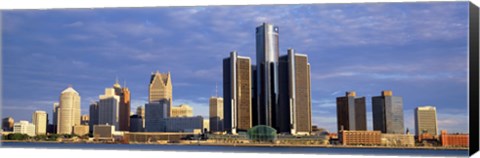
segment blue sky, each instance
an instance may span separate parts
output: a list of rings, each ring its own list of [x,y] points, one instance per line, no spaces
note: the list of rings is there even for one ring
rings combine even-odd
[[[79,92],[82,98],[82,113],[87,115],[89,103],[98,99],[106,87],[112,87],[116,76],[130,88],[132,95],[132,110],[147,101],[150,74],[157,70],[164,72],[170,71],[172,75],[174,105],[189,104],[194,108],[194,114],[208,117],[208,97],[215,95],[215,85],[218,84],[218,94],[222,95],[222,59],[228,56],[230,51],[237,50],[241,56],[250,56],[255,62],[255,27],[264,22],[272,23],[280,27],[280,50],[283,55],[289,47],[308,55],[311,66],[311,84],[313,124],[336,132],[336,97],[344,95],[345,91],[355,90],[358,96],[367,96],[367,109],[368,129],[372,129],[371,97],[379,95],[382,90],[393,90],[394,95],[403,97],[404,103],[405,127],[413,131],[413,109],[424,104],[437,106],[439,128],[454,132],[467,132],[467,72],[468,2],[445,2],[441,3],[385,3],[351,4],[284,5],[191,7],[83,9],[31,10],[2,11],[3,61],[3,98],[2,117],[13,116],[15,120],[31,120],[32,111],[43,110],[51,113],[53,102],[58,102],[60,92],[70,84]]]

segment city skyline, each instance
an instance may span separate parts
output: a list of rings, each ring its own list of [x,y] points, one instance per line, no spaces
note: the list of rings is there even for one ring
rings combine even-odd
[[[277,6],[241,6],[239,10],[262,10],[246,15],[243,19],[228,19],[225,12],[240,15],[241,11],[234,11],[224,7],[197,7],[125,9],[104,9],[64,11],[60,10],[44,11],[6,11],[3,15],[5,21],[15,21],[4,25],[4,92],[3,117],[12,116],[16,120],[28,120],[34,110],[44,110],[51,114],[53,102],[58,102],[58,93],[71,83],[82,96],[82,114],[88,113],[88,104],[103,92],[103,88],[112,84],[116,75],[127,82],[132,95],[131,110],[148,102],[148,74],[156,70],[172,72],[173,105],[188,104],[192,106],[195,114],[208,118],[208,99],[215,94],[215,83],[221,83],[221,60],[232,50],[237,50],[241,56],[253,57],[251,62],[255,64],[255,36],[253,28],[265,21],[280,26],[280,55],[286,54],[287,48],[291,47],[309,56],[309,61],[312,65],[312,124],[330,131],[336,131],[335,98],[347,91],[353,90],[366,97],[367,119],[367,129],[372,130],[371,98],[383,90],[391,90],[404,99],[405,129],[413,130],[413,108],[422,105],[433,105],[437,107],[439,128],[454,132],[466,132],[468,127],[460,124],[467,120],[466,87],[467,34],[466,3],[415,3],[411,4],[332,4]],[[32,28],[27,24],[60,12],[66,14],[45,22],[39,22],[28,37],[20,28]],[[47,31],[50,25],[60,27],[61,36]],[[110,41],[92,45],[95,35]],[[128,17],[119,17],[114,13],[131,13],[141,11]],[[162,39],[162,34],[169,38],[168,32],[174,32],[177,37],[172,39]],[[216,15],[223,18],[208,21],[208,15]],[[51,68],[59,64],[63,65],[71,63],[71,67]],[[321,18],[318,23],[308,25],[316,17]],[[171,24],[159,20],[169,16]],[[363,11],[360,15],[354,15],[355,8]],[[420,11],[405,11],[400,9],[405,7]],[[103,15],[100,19],[84,15]],[[22,42],[28,42],[30,47],[24,48]],[[148,16],[157,12],[161,17]],[[119,28],[111,28],[112,24],[118,24]],[[28,98],[20,96],[20,92],[24,92]],[[238,26],[230,23],[239,20]],[[191,21],[187,26],[179,24]],[[445,9],[454,13],[443,13]],[[128,62],[127,67],[120,66]],[[180,14],[187,14],[175,19]],[[31,92],[25,92],[27,87]]]

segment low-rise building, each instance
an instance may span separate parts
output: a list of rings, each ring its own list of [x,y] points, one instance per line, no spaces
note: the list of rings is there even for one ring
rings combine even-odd
[[[14,121],[15,120],[11,117],[5,117],[7,118],[3,118],[2,121],[2,130],[5,131],[13,131]]]
[[[30,136],[34,136],[36,135],[35,126],[34,124],[30,123],[27,121],[22,120],[17,123],[14,123],[13,128],[13,133],[15,133],[26,134]]]
[[[440,139],[442,146],[446,147],[450,146],[455,147],[469,147],[469,135],[467,134],[448,134],[446,130],[442,130],[441,132]]]
[[[87,125],[75,125],[73,128],[73,134],[74,134],[78,136],[83,136],[89,134],[89,126]]]
[[[198,130],[203,131],[204,125],[203,121],[203,117],[199,116],[195,116],[197,117],[174,117],[166,118],[165,121],[166,128],[166,132],[192,132],[196,130]]]
[[[383,133],[385,134],[381,134],[381,141],[382,145],[387,146],[409,146],[407,147],[415,146],[415,140],[413,135],[409,134],[389,134]]]
[[[136,114],[131,116],[130,117],[130,130],[128,131],[133,132],[143,132],[144,130],[144,118],[143,120],[142,116]]]
[[[113,134],[115,131],[115,126],[111,125],[94,125],[94,130],[93,132],[94,140],[98,141],[101,140],[109,141],[113,141]]]
[[[344,131],[340,131],[338,137],[340,141],[343,145],[372,145],[372,146],[381,144],[381,131],[350,131],[342,130]]]
[[[186,104],[182,104],[178,106],[172,106],[171,109],[171,113],[172,113],[171,117],[193,117],[193,108]]]
[[[160,144],[164,143],[173,142],[177,142],[190,136],[198,135],[198,134],[187,132],[177,133],[179,132],[128,132],[124,133],[124,142],[134,144],[138,143],[142,144],[147,143],[147,144],[156,143]]]

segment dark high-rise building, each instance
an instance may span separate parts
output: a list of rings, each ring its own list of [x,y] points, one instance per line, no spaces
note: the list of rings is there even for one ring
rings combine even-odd
[[[295,53],[293,49],[289,49],[287,55],[280,57],[278,66],[279,102],[275,108],[274,129],[275,127],[279,133],[288,133],[296,135],[300,134],[301,135],[310,134],[311,130],[311,105],[310,82],[310,64],[308,63],[308,59],[307,55]]]
[[[168,100],[162,100],[164,101],[149,103],[145,105],[145,131],[148,132],[165,132],[165,120],[167,117],[169,102]]]
[[[251,78],[251,84],[252,90],[251,88],[252,96],[252,127],[258,125],[259,123],[258,119],[259,121],[258,108],[259,108],[257,102],[258,104],[256,89],[258,88],[256,87],[257,81],[257,77],[256,65],[252,65],[251,68],[251,73],[252,71]]]
[[[143,132],[144,130],[144,125],[142,116],[136,115],[137,114],[130,116],[130,127],[129,131],[132,132]]]
[[[118,82],[118,80],[116,80],[116,82],[113,87],[115,90],[115,94],[119,96],[120,98],[119,106],[118,113],[119,111],[118,118],[118,122],[119,128],[117,128],[121,131],[128,131],[130,130],[129,125],[130,127],[130,92],[128,88],[127,87],[123,87],[123,89]]]
[[[54,133],[57,133],[58,118],[59,104],[60,103],[56,102],[53,105],[52,120],[52,124],[53,128],[52,126],[53,130],[50,132]]]
[[[381,96],[372,97],[372,102],[373,124],[373,129],[380,131],[383,133],[404,134],[404,123],[403,106],[403,102],[402,97],[396,96],[392,96],[392,91],[383,91]]]
[[[336,101],[337,105],[337,128],[339,132],[342,130],[367,130],[366,115],[366,102],[365,97],[362,97],[356,98],[356,93],[353,91],[349,91],[351,92],[346,92],[346,95],[342,97],[337,97]]]
[[[263,125],[274,126],[275,118],[274,108],[278,105],[278,69],[279,47],[279,28],[271,24],[264,23],[256,28],[256,62],[257,70],[256,93],[257,109],[258,113],[256,113],[258,119],[256,124]]]
[[[90,133],[93,133],[94,125],[98,125],[99,123],[99,109],[98,102],[92,102],[94,103],[90,104],[89,109],[89,113],[90,119],[88,123],[89,123],[89,129]]]
[[[231,133],[235,133],[238,131],[246,131],[252,127],[252,117],[251,76],[251,67],[250,58],[246,57],[238,56],[236,52],[231,52],[230,57],[223,60],[223,74],[224,112],[224,128],[227,132]]]
[[[256,28],[256,65],[250,65],[250,58],[237,56],[236,52],[232,52],[229,58],[224,59],[223,62],[224,111],[225,118],[224,123],[225,130],[234,133],[238,130],[247,130],[253,126],[260,125],[271,126],[281,133],[288,133],[298,135],[307,135],[311,133],[311,104],[310,81],[310,66],[307,55],[297,54],[290,48],[288,54],[279,58],[279,28],[271,24],[264,23]],[[250,114],[250,118],[245,114],[248,110]],[[247,97],[250,103],[246,106],[248,102]],[[246,109],[250,106],[250,110]],[[247,120],[251,120],[249,124]]]
[[[15,120],[11,117],[5,117],[7,118],[3,118],[2,121],[2,130],[5,131],[13,131],[14,121]]]

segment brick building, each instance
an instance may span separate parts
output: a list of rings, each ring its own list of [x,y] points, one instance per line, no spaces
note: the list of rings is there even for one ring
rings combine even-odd
[[[339,139],[343,145],[380,145],[381,143],[381,132],[379,131],[346,131],[344,130],[340,132],[339,133],[338,137]]]
[[[442,146],[446,147],[447,146],[464,147],[469,147],[469,135],[467,134],[448,134],[446,130],[442,130],[441,132],[440,139]]]

